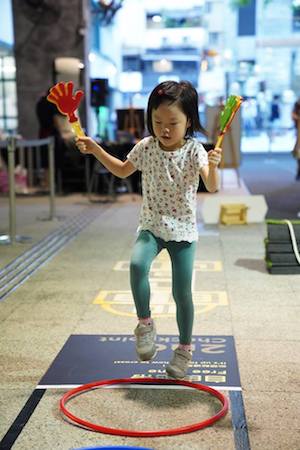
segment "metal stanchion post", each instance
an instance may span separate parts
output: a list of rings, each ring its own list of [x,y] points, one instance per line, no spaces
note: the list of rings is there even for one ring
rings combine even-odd
[[[54,139],[53,139],[49,142],[48,146],[48,150],[49,170],[49,177],[50,199],[50,215],[49,220],[53,220],[55,216],[55,171],[54,152]]]
[[[9,138],[8,143],[8,161],[9,183],[9,227],[10,243],[14,243],[16,240],[16,204],[15,183],[15,179],[14,175],[15,167],[15,138]]]
[[[7,141],[8,155],[8,166],[9,188],[9,234],[0,236],[0,244],[13,244],[16,242],[21,243],[28,242],[32,238],[25,236],[16,236],[16,204],[15,181],[15,160],[16,140],[14,137],[10,137]]]
[[[56,199],[55,195],[56,191],[55,186],[55,141],[53,137],[49,137],[44,139],[35,141],[30,141],[38,146],[47,145],[48,149],[48,153],[49,175],[49,215],[45,216],[40,216],[36,219],[43,221],[52,220],[56,219],[57,220],[62,220],[65,218],[62,216],[58,217],[56,214],[56,206],[55,199]]]
[[[15,160],[15,139],[11,137],[7,139],[8,161],[8,170],[9,192],[9,235],[0,235],[0,244],[11,244],[15,242],[16,232],[16,222],[15,199],[15,182],[14,178]]]

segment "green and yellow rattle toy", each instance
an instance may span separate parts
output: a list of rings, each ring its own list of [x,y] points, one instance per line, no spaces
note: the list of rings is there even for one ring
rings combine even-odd
[[[220,115],[220,130],[217,141],[215,147],[220,148],[222,144],[224,137],[225,133],[229,130],[231,123],[235,115],[239,109],[242,103],[243,99],[241,96],[234,95],[230,95],[227,100],[223,109]]]
[[[50,92],[47,98],[48,101],[56,105],[57,108],[62,114],[67,116],[73,131],[77,137],[84,136],[85,134],[82,129],[80,125],[79,121],[75,114],[75,113],[84,94],[82,90],[77,90],[73,96],[73,88],[74,86],[72,81],[67,82],[60,82],[53,86],[50,90]]]

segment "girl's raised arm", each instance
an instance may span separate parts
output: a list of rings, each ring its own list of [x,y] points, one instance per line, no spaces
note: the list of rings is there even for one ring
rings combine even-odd
[[[120,178],[125,178],[129,176],[134,173],[136,169],[132,163],[128,160],[124,161],[124,162],[113,156],[103,149],[99,144],[89,137],[84,136],[76,138],[76,145],[82,154],[93,154],[99,161],[104,166],[108,169],[111,173]]]

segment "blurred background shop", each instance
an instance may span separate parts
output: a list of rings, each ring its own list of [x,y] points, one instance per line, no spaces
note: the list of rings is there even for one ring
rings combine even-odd
[[[295,130],[291,115],[293,104],[300,94],[300,0],[294,0],[142,0],[1,0],[0,57],[0,129],[2,134],[16,134],[28,139],[39,136],[39,123],[36,113],[36,104],[52,85],[61,80],[73,80],[76,87],[85,90],[85,100],[80,109],[80,116],[87,133],[112,146],[116,144],[132,144],[146,133],[144,115],[149,93],[156,84],[167,79],[189,79],[199,91],[201,119],[205,124],[207,107],[217,105],[230,94],[238,94],[244,97],[241,114],[241,153],[258,152],[291,152],[295,139]],[[76,167],[82,163],[67,145],[67,163]]]

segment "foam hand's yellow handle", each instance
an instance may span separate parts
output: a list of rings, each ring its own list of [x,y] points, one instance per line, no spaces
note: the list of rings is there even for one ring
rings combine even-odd
[[[85,134],[82,129],[80,125],[79,121],[74,121],[76,122],[70,122],[72,130],[77,137],[85,136]]]
[[[218,137],[217,141],[215,145],[215,148],[221,148],[224,137],[224,132],[222,135],[221,133]]]

